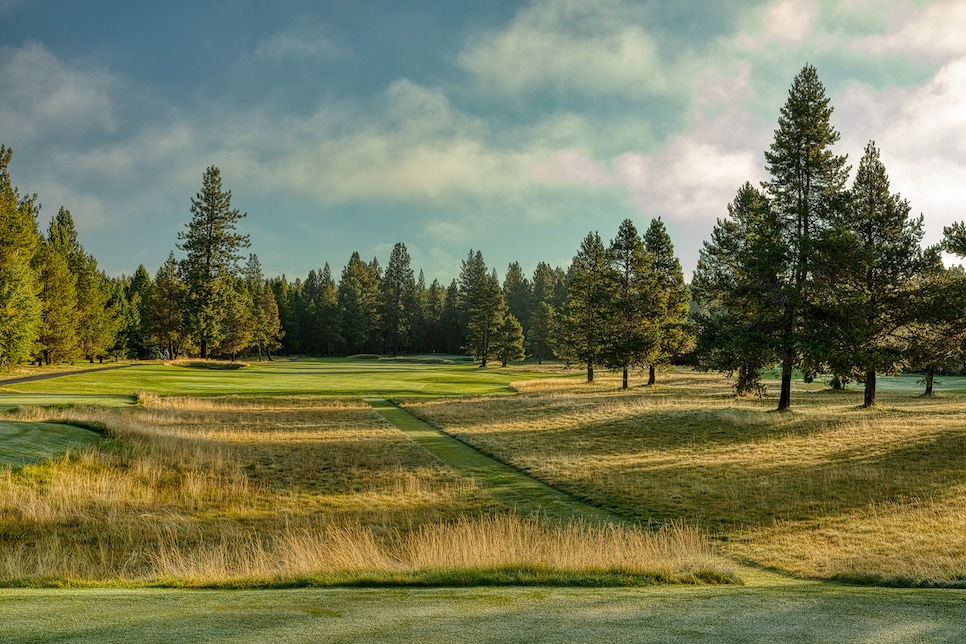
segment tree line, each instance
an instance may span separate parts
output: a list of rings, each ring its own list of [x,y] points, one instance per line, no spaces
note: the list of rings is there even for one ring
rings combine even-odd
[[[302,278],[265,277],[248,238],[236,229],[245,214],[233,207],[217,166],[204,171],[201,190],[190,201],[190,217],[173,250],[152,279],[143,265],[131,276],[108,277],[80,244],[70,212],[62,207],[42,235],[37,224],[40,207],[36,195],[21,195],[9,177],[10,149],[0,147],[0,365],[114,358],[227,357],[250,355],[271,359],[272,354],[335,356],[367,354],[469,354],[481,363],[554,358],[585,366],[589,382],[599,367],[620,372],[626,389],[630,370],[645,368],[651,385],[662,366],[676,362],[733,374],[738,395],[761,394],[764,370],[780,368],[779,410],[790,409],[792,373],[801,372],[807,381],[828,373],[835,388],[856,381],[864,384],[866,407],[875,405],[876,375],[908,368],[923,369],[930,394],[935,371],[963,362],[966,322],[959,306],[966,294],[962,268],[944,269],[938,246],[922,248],[923,218],[912,216],[909,203],[892,190],[878,147],[869,141],[852,181],[846,157],[832,151],[840,136],[831,123],[832,107],[814,67],[806,65],[794,80],[765,159],[769,178],[758,187],[745,182],[703,246],[689,287],[662,219],[653,219],[643,235],[626,219],[606,245],[596,230],[585,236],[567,270],[541,262],[529,277],[517,261],[509,264],[501,281],[479,250],[471,250],[448,285],[415,272],[405,243],[395,244],[384,269],[376,257],[367,262],[355,251],[337,276],[327,264]],[[946,228],[945,249],[966,257],[966,224]]]

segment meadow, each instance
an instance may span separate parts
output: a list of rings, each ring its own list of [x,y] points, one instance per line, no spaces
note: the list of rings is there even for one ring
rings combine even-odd
[[[462,390],[506,398],[519,371],[482,371],[466,365],[389,364],[345,362],[264,364],[235,369],[212,369],[198,364],[150,365],[11,385],[0,391],[6,424],[45,442],[42,428],[62,427],[103,436],[95,445],[76,444],[61,457],[0,470],[0,584],[11,586],[124,586],[245,587],[521,584],[608,585],[734,580],[729,572],[707,574],[723,564],[702,532],[681,522],[651,530],[582,520],[548,522],[539,515],[520,515],[418,445],[356,395],[378,389],[436,399]],[[91,406],[89,396],[116,397],[134,404]]]
[[[657,386],[621,390],[617,379],[606,375],[590,386],[567,378],[517,382],[518,396],[497,400],[485,396],[459,400],[403,400],[405,408],[475,447],[570,494],[624,517],[661,522],[683,519],[708,531],[720,551],[733,559],[805,578],[904,586],[966,587],[966,398],[949,392],[930,398],[919,397],[914,376],[887,379],[876,409],[863,409],[860,387],[835,392],[818,383],[795,387],[792,413],[774,413],[775,399],[734,399],[728,381],[718,376],[687,371],[664,375]]]

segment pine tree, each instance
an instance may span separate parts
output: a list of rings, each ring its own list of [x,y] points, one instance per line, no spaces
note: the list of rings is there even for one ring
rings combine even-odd
[[[384,347],[395,357],[401,350],[409,347],[412,331],[416,293],[415,278],[407,248],[404,243],[396,243],[393,249],[381,284],[380,311],[384,340]]]
[[[556,313],[552,306],[545,301],[541,301],[537,306],[531,316],[529,327],[530,331],[526,338],[526,348],[529,354],[537,359],[539,366],[545,357],[551,357],[553,353],[553,343]]]
[[[43,360],[46,364],[74,361],[78,355],[78,340],[77,336],[78,320],[76,290],[76,278],[70,271],[67,257],[53,244],[45,243],[41,251],[40,260],[40,298],[42,303],[39,342]]]
[[[920,297],[920,286],[941,267],[938,248],[922,251],[923,219],[910,217],[910,203],[890,191],[890,183],[877,146],[870,142],[859,165],[848,205],[832,216],[833,227],[828,231],[822,247],[816,281],[819,286],[816,308],[823,313],[817,325],[827,338],[836,340],[827,357],[836,374],[855,368],[865,384],[864,407],[875,406],[877,372],[899,370],[904,365],[907,343],[903,331],[915,318],[915,300]]]
[[[13,152],[7,147],[0,145],[0,366],[16,365],[30,356],[40,328],[41,303],[37,296],[37,277],[33,268],[34,260],[40,246],[40,237],[37,226],[35,198],[22,199],[10,178],[8,168]]]
[[[525,359],[524,343],[525,341],[522,326],[513,314],[507,313],[504,318],[502,323],[494,338],[493,353],[501,362],[502,367],[506,368],[509,361],[519,361]]]
[[[203,176],[202,190],[191,200],[192,219],[178,235],[179,248],[187,254],[181,264],[181,272],[185,286],[185,311],[190,330],[197,336],[201,358],[207,358],[211,347],[217,345],[227,331],[224,327],[226,313],[233,297],[233,279],[238,273],[237,262],[241,259],[240,250],[249,246],[249,237],[236,232],[238,221],[247,215],[231,207],[231,191],[223,191],[220,170],[214,166],[209,166]]]
[[[153,339],[163,350],[169,359],[176,359],[184,351],[187,338],[185,314],[185,285],[181,278],[179,263],[172,251],[166,260],[158,270],[154,279],[155,286],[151,294],[150,302],[147,308],[149,312],[148,323]]]
[[[802,354],[812,296],[811,279],[816,242],[828,226],[833,213],[843,207],[845,185],[849,169],[846,164],[846,157],[833,154],[831,148],[839,139],[839,134],[831,125],[832,108],[814,67],[807,64],[794,79],[786,102],[781,111],[774,140],[765,156],[770,179],[763,184],[771,199],[773,209],[783,227],[783,242],[788,246],[787,287],[780,301],[783,323],[780,333],[780,355],[782,364],[781,387],[778,410],[783,412],[791,407],[790,388],[793,369]]]
[[[611,309],[615,293],[615,278],[609,264],[606,250],[597,231],[585,236],[578,253],[573,259],[568,276],[568,293],[563,313],[559,316],[555,341],[555,352],[569,362],[586,364],[587,382],[594,382],[595,367],[601,364],[610,334],[608,313]]]
[[[475,358],[481,361],[481,368],[485,368],[493,351],[495,337],[502,325],[506,310],[503,294],[495,269],[488,274],[480,252],[473,255],[472,250],[470,256],[464,264],[461,274],[461,291],[463,295],[467,314],[466,333],[467,341],[466,350]]]
[[[609,368],[622,370],[622,387],[627,390],[629,368],[642,366],[655,360],[659,352],[660,338],[660,327],[667,301],[667,295],[662,289],[654,268],[653,257],[646,250],[643,242],[631,220],[625,218],[607,250],[607,259],[613,282],[613,292],[610,300],[602,305],[601,312],[607,316],[602,323],[608,330],[601,357],[603,364]]]
[[[379,301],[380,277],[378,264],[374,261],[368,264],[362,261],[358,252],[353,252],[348,263],[343,269],[337,292],[339,307],[342,323],[342,336],[351,355],[375,350],[378,342],[379,314],[378,305]]]
[[[21,256],[22,251],[7,256],[10,261],[0,262],[0,367],[4,368],[17,365],[31,356],[41,319],[41,304],[36,295],[36,283],[28,261]]]
[[[443,308],[440,319],[440,324],[443,349],[444,353],[455,354],[460,353],[466,342],[465,327],[462,322],[462,313],[463,305],[457,280],[453,279],[447,287],[445,293]]]
[[[223,312],[222,331],[214,353],[228,357],[232,362],[251,345],[254,339],[256,320],[252,295],[248,290],[246,283],[241,277],[236,277],[230,283],[225,302],[225,308]]]
[[[765,195],[747,183],[740,188],[728,209],[728,218],[718,220],[710,239],[703,244],[692,282],[692,290],[702,309],[695,317],[701,329],[697,339],[696,353],[700,367],[735,374],[737,395],[760,394],[764,391],[759,379],[762,369],[777,360],[784,320],[781,303],[787,287],[783,277],[788,263],[787,248],[782,241],[782,226]]]
[[[663,306],[659,313],[660,319],[656,321],[659,332],[659,338],[649,365],[648,385],[654,385],[656,380],[656,367],[669,363],[672,358],[687,351],[693,346],[694,338],[689,322],[690,291],[685,281],[680,263],[674,252],[674,248],[663,221],[659,217],[652,220],[644,236],[644,247],[653,260],[654,271],[658,281],[657,288],[660,293]]]
[[[48,242],[67,259],[68,268],[75,278],[77,317],[77,332],[80,352],[92,363],[95,358],[102,357],[115,342],[119,323],[117,306],[111,304],[112,295],[110,282],[105,274],[98,270],[96,259],[86,252],[79,239],[71,213],[62,207],[50,223],[48,230]]]
[[[345,344],[342,334],[342,328],[343,324],[336,285],[331,274],[330,265],[326,262],[319,276],[319,292],[316,302],[319,329],[318,334],[321,344],[323,354],[330,357],[341,352]]]
[[[521,267],[518,262],[511,262],[508,266],[502,288],[508,312],[524,325],[528,325],[531,312],[533,308],[531,286]]]
[[[423,321],[425,328],[425,339],[426,349],[433,353],[444,348],[444,332],[443,325],[444,313],[446,306],[446,289],[442,287],[438,280],[434,279],[427,290],[425,302]]]

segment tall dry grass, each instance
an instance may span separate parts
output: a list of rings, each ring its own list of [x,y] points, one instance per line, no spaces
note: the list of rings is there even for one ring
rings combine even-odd
[[[184,548],[172,537],[155,557],[155,569],[158,576],[180,579],[185,583],[220,584],[241,578],[260,580],[300,578],[315,575],[387,574],[400,575],[449,569],[467,573],[504,568],[536,568],[574,573],[616,570],[672,580],[688,580],[709,571],[722,569],[722,558],[716,557],[705,536],[695,528],[679,525],[665,527],[656,533],[610,526],[595,526],[577,522],[561,527],[545,526],[537,519],[502,513],[471,519],[464,516],[453,523],[425,524],[413,531],[380,536],[365,526],[332,526],[324,530],[295,529],[267,538],[254,532],[199,547]]]
[[[861,409],[862,391],[833,392],[818,385],[798,385],[792,414],[773,414],[775,400],[738,400],[730,396],[728,380],[704,374],[681,373],[667,376],[659,387],[620,390],[618,380],[607,375],[591,386],[571,380],[538,380],[516,386],[523,394],[517,398],[409,401],[407,408],[458,437],[566,491],[619,513],[645,520],[686,520],[699,524],[721,540],[721,551],[738,558],[805,576],[919,585],[966,585],[966,400],[956,396],[925,399],[906,392],[880,392],[878,410]]]
[[[329,577],[343,581],[362,574],[411,575],[427,570],[536,565],[573,571],[617,568],[660,573],[675,580],[713,567],[708,541],[691,528],[679,526],[657,533],[599,528],[578,524],[558,529],[514,517],[472,483],[446,468],[359,401],[311,397],[206,400],[139,395],[139,409],[20,410],[19,420],[68,419],[105,427],[109,438],[95,448],[18,470],[0,469],[0,584],[174,584],[273,583],[280,579]]]

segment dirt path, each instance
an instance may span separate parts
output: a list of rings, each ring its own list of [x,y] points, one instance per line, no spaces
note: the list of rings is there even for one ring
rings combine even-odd
[[[0,380],[0,387],[12,385],[26,382],[30,382],[54,378],[92,373],[102,371],[106,371],[127,368],[135,365],[127,364],[123,364],[72,371],[38,374],[3,380]]]

